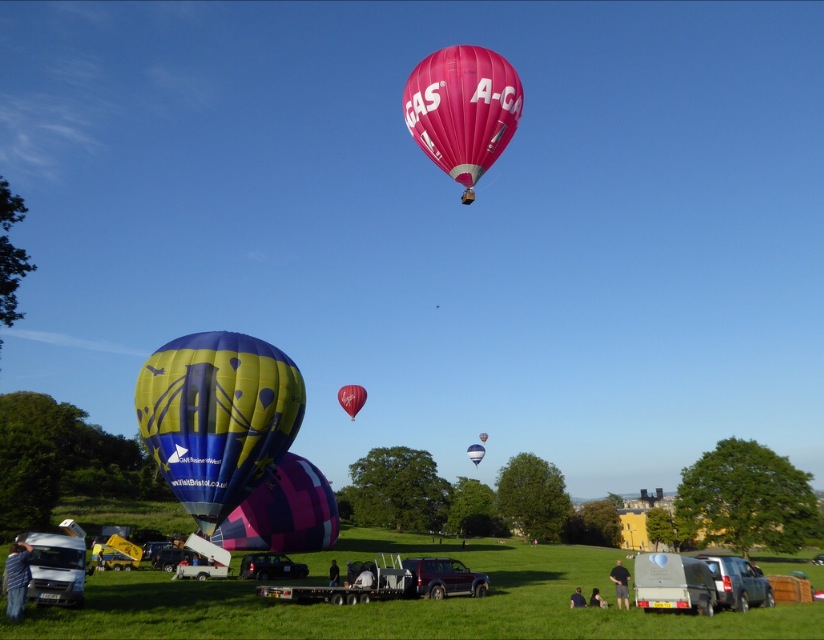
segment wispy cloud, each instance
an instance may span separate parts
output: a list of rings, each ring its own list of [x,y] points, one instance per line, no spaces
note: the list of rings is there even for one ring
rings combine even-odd
[[[95,341],[76,338],[62,334],[42,331],[22,330],[11,328],[5,328],[0,331],[0,339],[14,338],[46,343],[64,347],[88,350],[114,354],[145,357],[148,351],[135,349],[102,341]]]
[[[100,84],[100,74],[97,64],[88,57],[60,58],[49,70],[55,80],[46,90],[21,94],[0,93],[0,164],[21,173],[32,173],[51,179],[58,178],[66,154],[74,157],[79,152],[94,156],[103,145],[95,138],[95,129],[112,107],[108,102],[95,97]]]

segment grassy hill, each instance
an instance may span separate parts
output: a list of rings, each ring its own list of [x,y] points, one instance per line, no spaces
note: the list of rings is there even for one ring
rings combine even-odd
[[[614,591],[606,576],[620,557],[632,573],[634,566],[623,550],[559,545],[533,547],[521,540],[471,539],[464,551],[459,540],[365,528],[345,527],[333,551],[289,555],[309,565],[310,575],[305,584],[325,584],[327,571],[333,557],[342,565],[348,560],[371,560],[377,552],[448,555],[462,559],[471,569],[490,573],[492,588],[488,599],[454,598],[439,602],[424,600],[378,602],[350,607],[287,604],[255,596],[255,582],[238,580],[171,581],[169,574],[145,568],[131,572],[107,572],[90,576],[87,585],[87,606],[82,612],[30,607],[24,624],[16,627],[0,622],[0,637],[28,639],[167,638],[399,638],[652,638],[819,638],[824,627],[824,603],[783,605],[771,610],[754,609],[748,614],[725,612],[710,618],[675,615],[647,615],[639,610],[569,610],[569,596],[578,585],[588,594],[597,585],[614,606]],[[123,504],[80,500],[68,502],[55,514],[55,524],[65,517],[73,518],[91,533],[101,525],[118,525],[184,532],[194,531],[194,523],[178,504],[159,503]],[[798,563],[805,558],[775,557],[757,559],[765,574],[783,575],[800,568],[807,572],[814,584],[824,585],[824,567]],[[242,554],[234,553],[231,567],[236,576]]]

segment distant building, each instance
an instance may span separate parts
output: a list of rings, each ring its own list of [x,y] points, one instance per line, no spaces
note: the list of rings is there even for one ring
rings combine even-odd
[[[647,531],[647,513],[653,508],[661,508],[673,513],[674,509],[675,496],[665,496],[662,489],[657,488],[655,495],[649,495],[647,490],[642,490],[639,498],[625,500],[625,508],[617,510],[622,523],[622,548],[635,551],[644,552],[655,551],[654,544],[650,543]],[[659,542],[658,551],[670,551],[669,546]]]

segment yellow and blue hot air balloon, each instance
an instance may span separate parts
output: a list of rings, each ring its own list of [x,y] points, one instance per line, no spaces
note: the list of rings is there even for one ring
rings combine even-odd
[[[173,492],[206,535],[211,535],[217,527],[249,494],[262,478],[267,465],[278,461],[292,444],[300,428],[305,413],[306,397],[304,380],[297,366],[286,354],[267,342],[244,334],[220,331],[193,334],[173,340],[153,353],[144,364],[137,381],[135,403],[141,437]]]

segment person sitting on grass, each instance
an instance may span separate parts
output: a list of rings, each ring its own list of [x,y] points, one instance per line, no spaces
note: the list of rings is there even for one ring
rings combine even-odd
[[[600,595],[600,591],[597,587],[593,588],[589,603],[589,607],[599,607],[605,609],[607,609],[609,606],[606,600]]]
[[[577,587],[575,592],[570,596],[570,608],[583,608],[587,607],[587,603],[585,598],[582,594],[582,590],[581,587]]]

